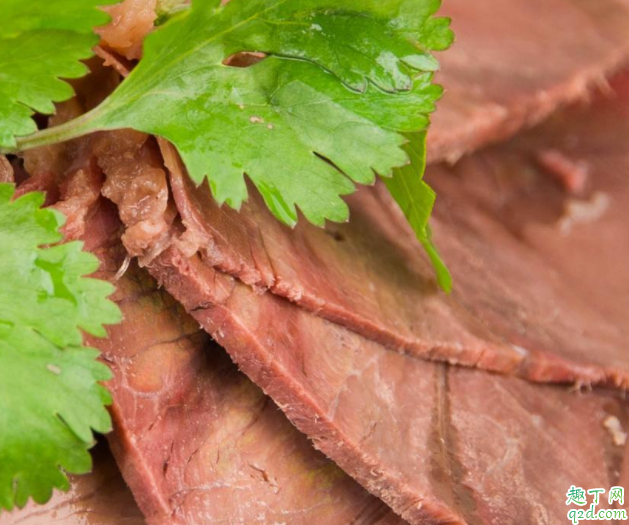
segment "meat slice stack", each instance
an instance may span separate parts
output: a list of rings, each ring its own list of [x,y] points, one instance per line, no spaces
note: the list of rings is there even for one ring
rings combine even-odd
[[[284,230],[273,238],[264,227],[256,231],[264,240],[255,246],[256,235],[222,230],[224,245],[217,233],[208,240],[207,234],[240,219],[248,229],[261,225],[262,208],[231,217],[215,207],[208,213],[192,199],[178,201],[178,186],[183,180],[171,148],[163,147],[181,220],[173,220],[171,245],[148,264],[149,271],[231,355],[244,372],[271,396],[294,424],[342,468],[411,523],[505,523],[525,515],[527,522],[559,523],[565,515],[565,492],[570,485],[610,486],[616,483],[622,450],[608,428],[613,420],[625,429],[628,422],[623,402],[613,394],[592,393],[579,395],[565,387],[536,385],[513,377],[491,375],[481,371],[453,368],[393,350],[361,327],[325,314],[325,303],[316,309],[275,287],[277,272],[268,288],[244,275],[264,274],[261,260],[277,271],[267,239],[281,239],[298,284],[320,252],[328,258],[323,266],[335,278],[334,270],[363,244],[355,225],[371,219],[370,231],[390,233],[372,236],[372,260],[356,257],[362,278],[335,281],[340,296],[360,293],[378,272],[363,269],[382,260],[392,279],[379,281],[380,305],[395,304],[395,265],[409,276],[414,259],[406,255],[404,240],[411,235],[378,188],[362,191],[351,201],[356,221],[327,233]],[[539,147],[573,148],[589,166],[592,195],[615,183],[603,177],[610,158],[620,165],[627,154],[623,139],[610,143],[602,159],[587,131],[593,127],[624,138],[626,125],[615,101],[598,103],[588,110],[573,109],[550,124],[508,144],[478,155],[483,165],[504,166],[508,173],[500,181],[497,206],[477,188],[488,191],[487,170],[465,171],[466,183],[456,185],[458,168],[434,167],[429,176],[445,196],[436,213],[436,230],[442,238],[455,276],[466,281],[441,311],[466,312],[479,334],[490,333],[494,344],[509,345],[525,358],[515,371],[538,381],[598,381],[614,387],[624,368],[623,330],[624,300],[601,300],[606,316],[586,307],[588,295],[574,286],[559,287],[558,271],[567,272],[574,259],[556,261],[543,250],[520,240],[505,216],[532,198],[521,190],[531,184],[547,204],[538,208],[559,215],[546,228],[560,242],[575,242],[570,249],[578,254],[580,243],[566,239],[561,215],[575,199],[558,189],[552,174],[538,168]],[[113,159],[129,156],[106,148],[99,162],[108,178],[119,176]],[[609,213],[599,218],[599,226],[617,231],[624,230],[617,217],[624,204],[620,199]],[[256,266],[234,265],[236,271],[225,271],[227,254],[250,254]],[[599,264],[613,260],[621,248],[603,244]],[[316,291],[333,289],[322,270],[314,280]],[[614,83],[621,103],[629,97],[623,78]],[[399,323],[413,319],[399,301]],[[343,246],[329,252],[316,248],[326,241]],[[534,271],[535,284],[520,277],[527,269]],[[155,149],[148,138],[138,148]],[[547,202],[547,195],[554,195],[563,202]],[[552,318],[552,308],[566,318]],[[596,358],[610,369],[596,368]],[[501,257],[513,257],[513,264],[507,265]],[[195,222],[184,218],[193,209]],[[547,471],[558,473],[550,483]],[[540,220],[531,212],[532,225]],[[351,288],[362,280],[362,289]],[[573,133],[565,144],[568,129]]]
[[[237,370],[224,351],[215,344],[167,293],[158,289],[154,280],[144,271],[132,265],[117,283],[116,301],[122,309],[125,320],[110,330],[108,341],[98,342],[115,375],[111,385],[115,401],[113,412],[116,428],[110,442],[123,474],[150,524],[228,523],[239,524],[295,523],[304,525],[315,522],[396,525],[404,523],[386,505],[363,489],[333,463],[314,450],[308,442],[285,418],[273,402]],[[110,235],[100,235],[102,242],[92,248],[103,262],[101,276],[113,279],[125,255],[117,236],[119,228],[112,229]],[[89,225],[86,234],[93,239],[98,235]],[[101,208],[98,216],[113,211]]]
[[[426,176],[439,195],[433,221],[434,236],[456,280],[452,297],[439,292],[427,261],[400,213],[379,184],[350,196],[351,223],[318,229],[304,223],[289,231],[270,216],[255,193],[240,213],[214,205],[206,185],[194,188],[172,146],[133,132],[104,133],[72,143],[61,156],[50,150],[33,153],[26,163],[34,176],[26,188],[51,188],[51,202],[70,215],[66,235],[81,238],[102,261],[101,276],[117,284],[115,298],[126,317],[98,346],[115,374],[111,384],[115,431],[108,437],[118,465],[149,525],[225,523],[356,525],[566,523],[565,493],[571,485],[609,488],[627,478],[623,445],[629,417],[621,394],[629,382],[629,276],[627,271],[629,227],[623,213],[629,203],[629,76],[621,76],[593,104],[560,110],[543,126],[464,158],[454,166],[431,165]],[[587,96],[629,53],[629,13],[622,1],[544,0],[509,2],[448,0],[443,10],[454,18],[458,46],[442,57],[442,81],[448,90],[430,132],[429,153],[433,160],[453,159],[482,145],[499,140],[552,114],[559,105]],[[137,523],[137,510],[111,509],[111,523]],[[152,2],[126,1],[149,19]],[[110,61],[121,51],[113,38],[105,49]],[[67,513],[64,524],[82,523]],[[572,31],[557,31],[558,20]]]

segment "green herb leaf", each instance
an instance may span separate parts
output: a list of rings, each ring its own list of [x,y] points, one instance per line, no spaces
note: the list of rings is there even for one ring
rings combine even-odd
[[[409,162],[406,134],[424,131],[442,89],[432,84],[432,73],[438,66],[429,51],[447,49],[453,38],[447,19],[433,17],[441,2],[435,0],[233,0],[223,7],[218,0],[195,0],[191,8],[178,13],[146,39],[143,59],[121,86],[99,107],[76,120],[17,141],[19,147],[27,148],[73,138],[95,131],[129,127],[170,140],[177,147],[193,180],[200,184],[207,178],[215,200],[238,209],[247,197],[246,175],[251,179],[276,217],[287,225],[295,225],[299,211],[314,224],[323,225],[326,220],[346,221],[350,212],[341,197],[354,191],[355,183],[372,184],[376,173],[386,177]],[[262,52],[267,58],[247,68],[228,67],[225,61],[238,52]],[[419,225],[414,228],[436,266],[443,284],[447,272],[430,241],[428,227]],[[426,188],[420,185],[407,198],[427,199]],[[173,0],[176,7],[182,7],[181,0]]]
[[[410,158],[410,164],[395,170],[392,177],[384,179],[387,188],[402,210],[413,230],[426,251],[435,269],[438,282],[442,289],[449,293],[452,287],[452,277],[431,239],[431,233],[428,221],[431,215],[435,200],[435,193],[426,183],[423,178],[426,162],[426,132],[408,135],[409,141],[405,148]]]
[[[101,107],[77,121],[50,133],[66,139],[68,130],[74,135],[96,130],[130,127],[169,139],[178,148],[192,178],[200,184],[207,175],[215,200],[238,208],[247,195],[244,173],[254,182],[271,210],[284,224],[295,225],[298,207],[311,222],[322,226],[325,220],[345,221],[349,210],[340,196],[354,191],[354,183],[372,184],[375,172],[385,176],[407,162],[402,133],[424,129],[442,89],[431,84],[433,63],[426,51],[446,47],[452,38],[446,22],[431,17],[438,6],[438,0],[301,0],[234,0],[223,7],[216,1],[196,0],[190,10],[177,16],[147,38],[141,63]],[[258,51],[273,55],[248,68],[227,67],[223,63],[233,52]]]
[[[0,147],[15,147],[15,137],[33,133],[37,128],[30,116],[35,112],[50,114],[54,112],[53,102],[63,101],[71,97],[73,93],[71,86],[59,78],[78,78],[88,72],[86,66],[78,61],[92,56],[91,48],[99,41],[92,31],[92,27],[108,22],[108,15],[96,9],[96,6],[111,3],[115,0],[49,0],[45,1],[17,0],[2,0],[0,22]]]
[[[92,255],[81,251],[82,245],[78,242],[49,246],[63,239],[58,229],[64,220],[59,213],[40,208],[44,200],[42,193],[31,193],[13,201],[13,185],[0,183],[0,281],[0,430],[0,508],[11,509],[14,505],[23,506],[30,497],[41,503],[49,498],[54,487],[67,489],[68,482],[64,472],[81,473],[91,470],[91,459],[87,451],[93,444],[92,429],[103,433],[110,429],[110,418],[103,405],[110,403],[109,393],[99,382],[111,377],[107,367],[96,361],[98,351],[83,347],[81,329],[95,336],[105,336],[104,325],[117,322],[121,319],[117,307],[105,298],[114,290],[108,283],[84,277],[97,269],[99,261]]]

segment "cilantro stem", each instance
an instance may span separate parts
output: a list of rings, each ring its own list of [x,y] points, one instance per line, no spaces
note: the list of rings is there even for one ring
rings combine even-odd
[[[91,126],[92,122],[96,119],[100,112],[99,107],[63,124],[42,130],[24,137],[16,137],[16,148],[6,148],[0,149],[0,154],[17,153],[15,152],[24,151],[38,147],[50,145],[68,141],[99,130]]]

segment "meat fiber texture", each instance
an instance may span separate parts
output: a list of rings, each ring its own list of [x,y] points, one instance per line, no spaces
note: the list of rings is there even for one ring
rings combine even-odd
[[[192,259],[182,260],[177,253],[169,250],[157,259],[152,271],[230,353],[241,368],[273,398],[298,428],[311,437],[316,446],[411,523],[561,523],[565,515],[565,488],[575,479],[587,486],[609,486],[608,468],[613,462],[607,455],[612,439],[602,424],[612,409],[628,424],[620,401],[592,395],[579,396],[558,387],[534,385],[517,379],[486,374],[480,371],[453,369],[393,352],[268,293],[261,296],[224,274],[199,274]],[[570,459],[576,454],[589,458],[586,464]],[[518,493],[526,488],[531,496],[523,500]],[[552,482],[546,474],[551,470],[554,474]]]
[[[90,340],[92,345],[99,348],[115,376],[109,384],[114,400],[112,411],[116,431],[108,437],[123,474],[150,525],[203,524],[306,524],[343,525],[349,523],[369,525],[404,525],[403,521],[384,504],[361,487],[332,462],[313,449],[305,437],[296,430],[268,397],[239,372],[224,351],[216,345],[166,292],[158,290],[155,281],[133,263],[121,277],[116,275],[126,256],[119,240],[120,230],[114,208],[101,201],[84,231],[88,246],[102,261],[99,277],[115,281],[117,289],[113,298],[123,310],[124,322],[109,329],[107,340]]]
[[[153,199],[144,199],[167,222],[172,219],[171,233],[175,242],[154,258],[151,269],[195,316],[230,352],[244,370],[275,397],[300,429],[310,435],[329,456],[413,523],[518,523],[521,516],[532,522],[560,523],[565,514],[565,488],[574,482],[584,486],[609,486],[615,483],[615,467],[621,452],[604,424],[611,414],[627,429],[627,417],[621,403],[611,395],[585,394],[580,397],[561,388],[535,386],[513,378],[492,376],[478,371],[455,369],[398,354],[268,292],[260,295],[254,289],[207,265],[198,256],[185,254],[196,243],[193,235],[178,237],[181,226],[165,207],[156,206]],[[115,147],[156,149],[151,139],[110,135],[97,137],[99,158],[80,167],[75,158],[70,163],[74,170],[91,168],[96,177],[103,168],[110,187],[116,188],[113,178],[126,179],[113,162]],[[156,175],[154,151],[127,157],[127,164],[150,195],[162,195],[158,188],[165,183],[165,170]],[[153,355],[141,369],[146,375],[137,382],[155,387],[172,369],[169,360]],[[111,212],[79,214],[92,219],[95,225],[86,236],[88,249],[95,249],[104,232],[112,230]],[[136,499],[153,498],[162,491],[157,479],[143,470],[138,479],[146,484],[144,489],[135,488]],[[149,213],[128,214],[122,209],[120,214],[131,227],[151,218]],[[134,403],[130,421],[140,421],[144,412]],[[186,523],[195,523],[195,512],[201,512],[194,499]],[[162,237],[161,229],[139,228],[140,233]],[[128,480],[134,485],[134,469],[125,470],[125,459],[120,459]],[[144,458],[159,458],[150,442]],[[166,456],[161,456],[154,471],[163,473]],[[145,436],[144,428],[139,437],[131,433],[128,444]],[[185,478],[183,492],[197,480]],[[167,396],[176,388],[157,386]],[[561,472],[551,481],[543,472]],[[153,335],[160,324],[151,317]],[[165,427],[164,434],[178,426],[180,422]],[[134,238],[126,237],[127,245],[136,246]],[[113,140],[112,148],[106,148],[107,137]],[[334,238],[343,239],[343,232],[336,232]],[[194,419],[185,411],[185,422]],[[152,176],[143,178],[144,167]],[[171,451],[185,447],[185,441]],[[524,491],[531,497],[522,501]],[[176,462],[167,467],[176,471]],[[150,423],[157,421],[153,411]],[[573,461],[576,456],[588,461]],[[541,177],[553,184],[551,177]],[[207,470],[205,462],[199,472]]]
[[[247,373],[273,395],[299,428],[309,434],[321,449],[413,523],[514,523],[529,522],[563,523],[566,487],[575,482],[584,486],[609,486],[615,482],[618,447],[603,424],[612,414],[627,428],[626,413],[613,395],[587,394],[579,397],[559,387],[531,385],[517,379],[490,375],[478,371],[455,369],[393,353],[379,343],[413,354],[412,345],[388,342],[387,326],[346,330],[347,321],[303,302],[300,309],[270,293],[258,294],[271,286],[243,276],[253,267],[245,265],[229,275],[211,261],[213,251],[204,246],[203,261],[193,253],[207,240],[202,231],[176,229],[179,219],[167,215],[168,205],[161,212],[167,225],[174,221],[175,245],[163,244],[144,260],[174,293],[186,296],[182,301],[206,328],[221,340]],[[493,318],[500,301],[468,314],[464,298],[458,297],[444,307],[439,301],[427,308],[453,320],[454,330],[470,351],[468,361],[542,380],[622,383],[623,377],[616,366],[606,370],[609,356],[616,357],[617,334],[604,335],[605,353],[599,363],[579,363],[583,353],[569,349],[564,357],[548,353],[571,327],[549,337],[539,347],[515,345],[509,340],[515,331]],[[485,120],[482,110],[471,132],[457,132],[469,119],[442,126],[444,144],[431,158],[452,158],[487,141],[496,140],[550,112],[560,102],[583,95],[586,89],[558,90],[550,105],[540,104],[549,86],[532,82],[513,104],[501,101],[499,89],[478,103],[479,108],[489,107],[482,101],[497,100],[504,109],[499,119]],[[597,3],[597,8],[579,1],[581,13],[608,25],[607,39],[615,40],[624,21],[624,11],[611,11],[614,2]],[[614,66],[623,46],[599,46],[599,63],[590,68],[566,68],[577,80],[585,70],[583,86],[602,77],[602,71]],[[477,261],[478,254],[461,241],[443,250],[460,256],[462,269]],[[431,349],[421,342],[419,352],[456,362],[451,350],[462,351],[448,341]],[[400,235],[398,259],[405,260],[405,235],[391,218],[382,228]],[[420,288],[436,293],[426,265],[418,262],[425,277]],[[552,257],[553,227],[549,227],[549,246],[537,248],[539,258]],[[576,263],[562,252],[563,260],[556,271],[577,271]],[[381,194],[361,191],[354,206],[360,211],[360,199],[381,200]],[[595,300],[620,315],[615,303],[603,293]],[[422,320],[402,303],[407,326]],[[329,232],[339,245],[349,239],[342,229]],[[161,228],[144,230],[151,239],[165,240]],[[438,210],[438,224],[456,221]],[[436,324],[435,342],[448,330]],[[523,118],[520,107],[528,107],[535,118]],[[552,480],[539,474],[551,470],[560,474]],[[299,301],[288,282],[286,296]],[[582,31],[581,42],[587,42],[593,31]],[[566,240],[566,246],[573,250],[580,243]],[[563,17],[540,17],[550,23]],[[415,274],[411,264],[402,276]],[[445,99],[441,106],[461,104]],[[599,320],[574,314],[577,320]],[[85,226],[85,217],[77,221],[80,230]],[[605,276],[610,283],[615,281],[613,272]],[[516,62],[504,57],[502,65]],[[138,239],[130,235],[126,245]],[[479,84],[470,78],[468,87]],[[474,289],[467,295],[473,303]],[[446,88],[456,84],[445,80]],[[575,456],[588,461],[574,462]]]

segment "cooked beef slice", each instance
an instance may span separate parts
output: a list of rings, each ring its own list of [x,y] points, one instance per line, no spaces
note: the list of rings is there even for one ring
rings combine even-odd
[[[562,523],[565,518],[565,492],[572,483],[582,486],[610,486],[608,449],[613,446],[604,422],[611,409],[621,414],[623,425],[628,425],[622,402],[611,396],[573,393],[564,387],[534,384],[513,377],[499,376],[476,370],[450,371],[447,365],[425,361],[391,351],[378,344],[270,293],[260,294],[230,276],[206,267],[197,255],[188,258],[173,245],[154,260],[149,270],[229,353],[241,369],[271,397],[298,428],[312,439],[314,445],[412,524],[526,523],[522,516],[534,518],[540,523]],[[520,497],[524,490],[531,498]]]
[[[629,380],[628,354],[624,351],[629,333],[626,260],[627,244],[614,242],[613,236],[629,237],[624,211],[629,196],[622,166],[627,164],[627,120],[612,102],[599,102],[588,112],[576,107],[524,138],[466,159],[456,167],[431,166],[427,177],[439,193],[434,220],[435,237],[454,276],[456,292],[450,297],[437,290],[432,270],[406,222],[381,185],[362,189],[348,199],[352,213],[350,223],[319,229],[303,221],[292,231],[274,219],[254,191],[240,213],[215,204],[206,185],[194,187],[172,147],[162,144],[174,199],[186,232],[178,246],[187,256],[199,249],[203,265],[234,276],[259,291],[267,290],[388,347],[412,355],[517,375],[535,381],[570,382],[626,387]],[[537,251],[512,228],[535,227],[534,213],[552,215],[575,200],[559,188],[551,175],[542,173],[534,158],[539,148],[572,141],[594,170],[609,173],[610,163],[616,163],[616,174],[601,178],[592,172],[589,193],[609,207],[599,226],[595,220],[579,237],[554,224],[535,237],[546,247]],[[609,285],[598,288],[596,274],[605,274]],[[617,96],[628,97],[626,81]],[[609,197],[604,184],[612,184],[613,198]],[[587,265],[589,280],[579,278]],[[610,134],[617,139],[608,143],[602,137]],[[509,228],[515,216],[521,225]],[[537,173],[538,188],[530,182]],[[587,131],[596,125],[597,135]],[[608,233],[596,236],[594,229]],[[525,181],[525,190],[516,190]]]
[[[587,97],[592,88],[605,82],[605,76],[625,62],[629,54],[629,4],[624,0],[529,0],[503,2],[498,0],[471,2],[467,0],[444,0],[441,13],[451,18],[456,41],[450,50],[439,55],[441,71],[436,78],[447,90],[434,116],[428,142],[428,158],[432,161],[447,160],[452,161],[488,143],[504,139],[520,129],[539,122],[563,103]]]
[[[108,340],[91,340],[92,345],[102,349],[104,359],[113,370],[114,378],[109,384],[114,400],[112,408],[115,430],[109,440],[124,477],[151,525],[252,524],[405,525],[383,502],[370,494],[312,446],[289,422],[273,402],[236,368],[224,351],[216,345],[166,292],[160,290],[146,272],[132,264],[116,283],[117,290],[113,298],[125,314],[123,323],[110,328]],[[115,221],[103,221],[103,217],[116,211],[104,205],[95,214],[100,223],[88,226],[86,237],[92,239],[90,248],[102,259],[101,276],[113,279],[126,255],[117,239],[118,232]],[[109,223],[109,233],[101,226]]]
[[[495,214],[517,235],[543,255],[574,287],[578,287],[591,306],[621,326],[629,327],[629,280],[628,276],[629,246],[629,225],[626,211],[629,199],[629,75],[625,73],[612,81],[612,91],[608,97],[596,99],[591,106],[583,106],[570,113],[557,114],[540,132],[526,134],[520,142],[507,145],[504,150],[513,152],[515,158],[524,159],[527,155],[526,149],[549,147],[556,148],[586,170],[587,176],[583,192],[577,196],[558,194],[545,177],[537,176],[522,184],[524,177],[518,177],[511,192],[515,198]],[[554,205],[543,212],[533,196],[542,193],[549,196],[554,194]],[[532,220],[525,222],[524,206]],[[505,211],[511,216],[507,222]]]
[[[565,492],[570,485],[607,487],[616,483],[620,452],[605,424],[611,413],[627,428],[624,405],[611,394],[579,394],[562,387],[535,385],[515,378],[468,370],[456,370],[389,350],[378,342],[347,329],[345,322],[333,322],[260,286],[262,276],[245,285],[241,267],[228,274],[216,263],[223,255],[215,242],[191,257],[188,249],[208,231],[190,235],[192,220],[184,221],[171,246],[150,263],[149,270],[228,352],[244,372],[265,391],[318,448],[411,523],[516,523],[524,522],[561,523],[565,520]],[[443,195],[435,226],[459,284],[452,301],[497,339],[505,341],[524,356],[517,371],[532,379],[614,383],[624,377],[613,365],[623,366],[622,327],[587,305],[587,297],[561,276],[563,264],[554,269],[552,258],[521,241],[506,225],[502,215],[493,215],[479,207],[444,166],[435,171]],[[357,194],[352,200],[354,215],[373,221],[363,234],[379,240],[377,225],[387,216],[374,203],[385,203],[386,195],[378,188]],[[290,268],[307,276],[324,260],[319,274],[325,284],[326,252],[313,250],[309,258],[299,256],[301,247],[310,241],[309,233],[302,233],[302,243],[286,244],[282,261],[300,261]],[[248,257],[257,264],[269,251],[267,222],[261,223],[262,208],[238,229],[255,228],[264,250],[249,249]],[[410,236],[397,219],[390,221],[393,241],[376,251],[378,257],[402,252]],[[598,112],[598,105],[587,116],[590,125],[605,118],[607,133],[624,137],[621,111]],[[345,247],[361,234],[354,222],[335,230],[332,242]],[[529,151],[531,164],[513,164],[508,184],[537,167],[534,151]],[[592,157],[615,158],[627,154],[623,138],[618,139],[615,147]],[[370,288],[359,256],[354,271],[364,277],[361,291]],[[230,245],[238,256],[245,233],[235,235]],[[222,226],[238,218],[219,214],[211,224]],[[541,183],[556,185],[551,175],[541,173]],[[345,283],[332,272],[329,283],[342,287]],[[228,228],[220,241],[226,244],[232,239]],[[605,304],[616,312],[618,306],[607,300]],[[589,344],[588,363],[581,363]],[[183,219],[186,209],[177,202]],[[592,255],[573,252],[573,257]],[[493,162],[502,162],[498,152]]]
[[[580,394],[568,391],[558,386],[537,385],[515,379],[451,366],[448,376],[444,376],[442,389],[451,400],[448,406],[446,397],[442,405],[449,409],[451,428],[444,432],[443,439],[457,447],[456,462],[452,463],[453,476],[463,487],[471,487],[476,514],[485,522],[499,524],[566,524],[566,494],[576,478],[576,486],[608,488],[619,483],[619,471],[623,451],[604,424],[611,417],[616,417],[624,430],[629,428],[626,400],[603,394]]]
[[[130,491],[124,482],[113,458],[105,443],[101,443],[92,450],[93,464],[93,472],[78,476],[70,475],[70,490],[66,492],[55,491],[50,501],[44,505],[39,505],[30,501],[24,508],[0,514],[0,525],[146,525],[144,518],[134,501]]]

